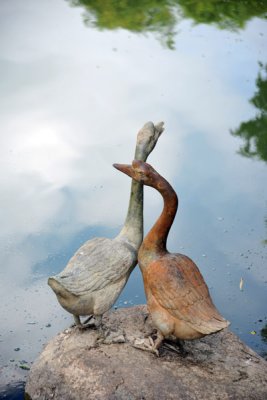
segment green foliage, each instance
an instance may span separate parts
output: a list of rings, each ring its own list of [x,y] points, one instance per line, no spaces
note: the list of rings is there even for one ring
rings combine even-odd
[[[95,25],[99,28],[111,29],[122,28],[135,32],[140,32],[144,30],[157,30],[164,26],[168,26],[173,24],[174,18],[170,9],[168,9],[168,2],[163,2],[160,0],[148,0],[144,1],[140,0],[133,1],[121,0],[105,0],[101,1],[95,0],[73,0],[73,5],[83,5],[90,15],[88,15],[88,22],[92,21],[92,17],[93,15]]]
[[[257,90],[250,102],[256,107],[258,111],[254,119],[241,123],[239,128],[230,132],[235,136],[239,136],[244,140],[244,144],[240,147],[239,153],[244,156],[249,157],[257,158],[262,160],[267,161],[267,65],[260,64],[260,71],[257,78],[256,82]]]
[[[184,17],[190,18],[199,24],[216,24],[219,28],[235,30],[244,28],[247,21],[255,17],[260,17],[267,18],[267,5],[266,1],[244,0],[178,0],[178,2],[183,11]]]
[[[145,32],[149,32],[160,33],[160,39],[171,49],[173,45],[174,27],[176,23],[176,18],[175,11],[172,7],[173,1],[151,0],[93,0],[69,0],[73,6],[83,6],[86,11],[84,15],[84,22],[88,25],[97,27],[99,29],[108,29],[112,30],[120,28],[138,33]]]
[[[267,18],[267,1],[245,0],[139,0],[68,0],[72,6],[80,6],[85,9],[84,20],[87,25],[94,26],[100,29],[115,29],[122,28],[130,31],[139,33],[152,32],[157,33],[165,45],[173,49],[173,38],[175,33],[174,29],[178,19],[185,18],[191,19],[197,24],[213,24],[220,28],[235,30],[244,28],[247,21],[255,17]]]

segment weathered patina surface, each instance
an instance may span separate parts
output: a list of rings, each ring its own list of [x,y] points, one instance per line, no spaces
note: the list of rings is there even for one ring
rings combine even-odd
[[[174,336],[178,339],[195,339],[218,331],[228,326],[229,322],[222,317],[213,303],[207,286],[201,273],[195,263],[188,257],[182,254],[168,252],[166,245],[169,232],[174,220],[178,206],[178,198],[173,188],[151,165],[139,160],[134,160],[132,165],[120,164],[114,164],[115,167],[137,181],[154,188],[162,195],[164,202],[162,213],[144,239],[138,253],[138,262],[142,272],[148,307],[154,324],[158,331],[157,340],[146,348],[156,353],[164,337]]]
[[[86,242],[73,256],[64,270],[57,275],[49,278],[48,283],[55,293],[59,302],[64,309],[73,314],[74,318],[76,324],[82,327],[80,316],[95,315],[97,324],[100,324],[103,313],[110,309],[117,299],[124,287],[128,279],[130,274],[137,263],[137,253],[143,238],[143,185],[133,180],[131,188],[129,205],[125,223],[121,231],[117,237],[113,239],[103,238],[95,238]],[[154,148],[160,136],[164,129],[162,122],[156,125],[148,121],[138,133],[137,137],[135,153],[136,158],[145,161]]]

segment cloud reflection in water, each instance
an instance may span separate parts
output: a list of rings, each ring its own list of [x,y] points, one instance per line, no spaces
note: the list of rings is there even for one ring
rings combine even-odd
[[[1,14],[1,45],[0,70],[5,79],[1,83],[1,99],[3,114],[1,119],[0,160],[2,173],[0,177],[0,206],[2,210],[0,236],[1,258],[0,283],[3,300],[1,306],[1,362],[8,363],[13,356],[13,348],[20,347],[15,359],[33,360],[42,344],[72,320],[58,305],[55,297],[46,285],[47,276],[62,269],[74,251],[84,241],[96,235],[114,236],[124,222],[128,201],[130,182],[111,167],[113,162],[130,162],[133,157],[136,134],[144,122],[164,120],[167,127],[149,161],[156,169],[169,180],[178,192],[180,207],[169,240],[170,250],[185,252],[198,263],[212,291],[212,295],[224,315],[233,321],[232,327],[250,344],[250,338],[247,334],[255,320],[266,317],[261,304],[266,304],[266,272],[263,267],[266,258],[262,242],[266,238],[263,182],[267,167],[236,155],[240,142],[229,134],[229,129],[254,116],[255,111],[248,101],[253,95],[259,60],[262,56],[263,40],[259,33],[266,30],[266,25],[260,20],[251,21],[241,34],[233,33],[202,25],[192,27],[189,21],[179,22],[179,33],[175,37],[175,51],[163,49],[153,36],[137,36],[124,30],[100,32],[84,27],[78,9],[69,8],[65,2],[48,0],[41,5],[29,0],[22,8],[16,0],[4,4]],[[146,232],[161,210],[161,199],[153,190],[145,188],[145,228]],[[136,270],[120,301],[143,302],[144,298],[140,276]],[[245,283],[244,293],[240,293],[238,285],[242,275]],[[259,346],[260,339],[254,338],[253,344]]]

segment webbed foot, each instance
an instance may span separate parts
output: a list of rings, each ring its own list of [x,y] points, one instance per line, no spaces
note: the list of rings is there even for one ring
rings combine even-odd
[[[134,340],[133,347],[134,347],[141,350],[148,351],[154,353],[158,358],[159,356],[159,351],[155,347],[153,339],[150,336],[146,339],[139,338]]]
[[[80,330],[91,329],[95,329],[102,330],[102,316],[97,316],[91,315],[83,322],[81,322],[80,317],[81,316],[72,315],[74,316],[75,326]],[[93,321],[90,320],[94,319],[93,320]]]
[[[155,341],[154,342],[151,336],[150,336],[147,338],[140,338],[134,340],[133,347],[134,347],[141,350],[148,351],[154,353],[158,358],[159,356],[159,350],[158,350],[164,338],[164,337],[159,331],[157,334],[157,337]]]
[[[184,358],[189,354],[187,350],[185,349],[184,345],[184,341],[182,340],[177,339],[174,341],[166,339],[163,346],[168,349],[178,354]]]

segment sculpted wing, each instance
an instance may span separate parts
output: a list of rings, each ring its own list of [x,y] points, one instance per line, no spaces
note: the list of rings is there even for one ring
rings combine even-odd
[[[218,312],[211,299],[208,288],[202,276],[197,267],[191,259],[183,255],[177,254],[170,254],[156,261],[150,265],[148,273],[148,280],[150,289],[157,302],[175,318],[185,321],[193,328],[204,334],[208,334],[219,330],[229,325],[229,322],[224,319]]]
[[[122,278],[133,269],[137,262],[137,257],[135,249],[124,242],[115,239],[99,238],[95,238],[88,241],[82,246],[78,250],[70,260],[66,268],[57,275],[53,277],[55,279],[74,295],[81,295],[87,292],[92,292],[102,289],[110,283],[114,283]]]

